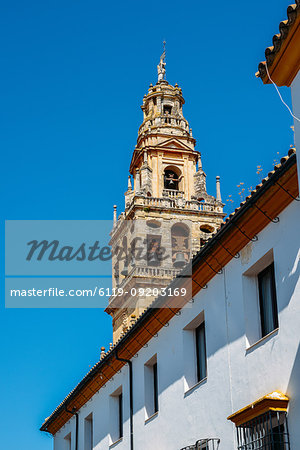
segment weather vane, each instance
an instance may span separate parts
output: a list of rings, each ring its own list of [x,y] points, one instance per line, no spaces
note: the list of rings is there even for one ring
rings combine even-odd
[[[160,62],[158,66],[157,65],[158,77],[158,82],[159,82],[165,79],[166,69],[165,70],[166,62],[165,63],[166,55],[166,48],[165,50],[166,41],[163,41],[163,52],[160,58]]]

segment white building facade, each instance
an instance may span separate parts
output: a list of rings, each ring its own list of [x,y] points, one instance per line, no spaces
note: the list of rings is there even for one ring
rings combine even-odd
[[[168,322],[131,359],[132,372],[133,434],[130,433],[130,380],[128,363],[124,364],[120,372],[116,371],[87,402],[54,434],[54,450],[129,449],[179,449],[191,446],[198,440],[203,443],[197,448],[218,449],[250,448],[251,440],[238,442],[236,424],[227,418],[246,407],[260,418],[271,411],[278,415],[280,434],[273,423],[275,446],[267,446],[271,428],[261,423],[259,434],[260,444],[252,448],[297,449],[300,438],[300,401],[299,390],[300,368],[299,336],[300,310],[299,259],[300,237],[297,228],[300,218],[300,204],[291,197],[298,191],[294,150],[290,155],[246,201],[221,229],[226,233],[239,214],[243,216],[253,199],[265,209],[250,208],[263,217],[269,212],[263,199],[275,185],[279,188],[272,193],[272,199],[282,211],[255,236],[248,235],[248,242],[222,269],[222,273],[213,274],[206,289],[202,289]],[[262,315],[268,322],[269,308],[262,305],[260,276],[273,264],[274,270],[276,312],[263,331]],[[101,373],[111,357],[126,348],[126,335],[106,355],[97,365]],[[65,409],[72,411],[72,396],[84,388],[78,386],[65,401]],[[197,347],[197,331],[201,325],[205,335],[203,352],[201,337]],[[236,232],[244,237],[249,231],[242,225]],[[194,260],[195,272],[203,257],[200,253]],[[143,327],[151,330],[150,322],[146,318]],[[270,397],[277,404],[269,406],[265,404]],[[220,238],[219,233],[210,240],[211,245]],[[131,334],[138,325],[139,319],[127,334]],[[278,196],[289,204],[284,207]],[[76,421],[78,421],[78,437],[76,440]],[[287,412],[288,430],[285,422]],[[229,244],[225,248],[231,252]],[[96,365],[92,372],[98,370]]]
[[[300,76],[299,69],[295,78],[292,83],[291,88],[292,97],[293,111],[295,117],[294,120],[295,143],[296,148],[300,148]],[[300,174],[300,164],[298,160],[298,171]]]

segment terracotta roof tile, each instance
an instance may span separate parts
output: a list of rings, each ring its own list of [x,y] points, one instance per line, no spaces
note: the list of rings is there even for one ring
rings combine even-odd
[[[280,22],[279,29],[279,33],[273,36],[273,45],[266,48],[265,53],[266,61],[260,62],[258,67],[258,71],[255,75],[263,79],[267,76],[266,67],[266,62],[269,70],[274,62],[276,56],[279,52],[292,27],[300,13],[300,0],[296,0],[296,2],[287,8],[287,15],[288,19]]]

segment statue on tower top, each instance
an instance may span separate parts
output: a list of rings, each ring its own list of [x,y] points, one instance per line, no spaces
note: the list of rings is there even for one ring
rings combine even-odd
[[[164,45],[164,49],[163,53],[160,58],[160,62],[158,66],[157,65],[158,77],[158,82],[159,82],[165,79],[166,68],[165,70],[166,63],[165,61],[166,55],[165,46],[166,42],[164,40],[163,45]]]

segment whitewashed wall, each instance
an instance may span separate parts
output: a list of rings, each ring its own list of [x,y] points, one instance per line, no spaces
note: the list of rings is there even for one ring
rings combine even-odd
[[[239,259],[232,260],[226,267],[222,275],[216,275],[208,285],[208,289],[200,292],[195,299],[195,303],[171,320],[169,327],[164,327],[159,333],[158,337],[151,340],[148,347],[142,349],[133,361],[134,426],[134,450],[172,449],[177,450],[202,438],[217,437],[221,439],[220,450],[230,450],[237,448],[234,425],[227,420],[227,416],[264,395],[278,389],[290,396],[289,423],[291,449],[296,449],[300,438],[300,354],[299,347],[300,325],[299,251],[300,235],[299,231],[300,215],[300,204],[294,201],[282,213],[278,224],[270,223],[258,236],[258,241],[249,243],[243,250]],[[248,278],[243,274],[265,255],[269,258],[272,251],[274,256],[279,322],[279,330],[247,349],[255,334],[255,313],[256,291],[250,297],[247,286]],[[124,404],[124,438],[114,447],[118,450],[129,449],[129,407],[128,368],[124,367],[87,405],[80,410],[79,450],[84,450],[83,419],[92,412],[94,417],[94,450],[108,449],[110,443],[108,434],[110,429],[109,395],[122,385]],[[203,311],[205,316],[208,365],[208,375],[206,380],[186,392],[193,365],[193,358],[184,329],[191,321]],[[144,364],[157,353],[159,388],[159,413],[145,424],[144,391]],[[75,417],[54,436],[54,450],[66,450],[64,438],[70,431],[75,434]]]
[[[294,115],[300,119],[300,73],[299,71],[293,82],[291,86],[292,101],[293,107],[293,111]],[[300,122],[294,119],[295,135],[295,146],[298,151],[300,151]],[[298,158],[298,179],[299,181],[300,171],[300,158]]]

